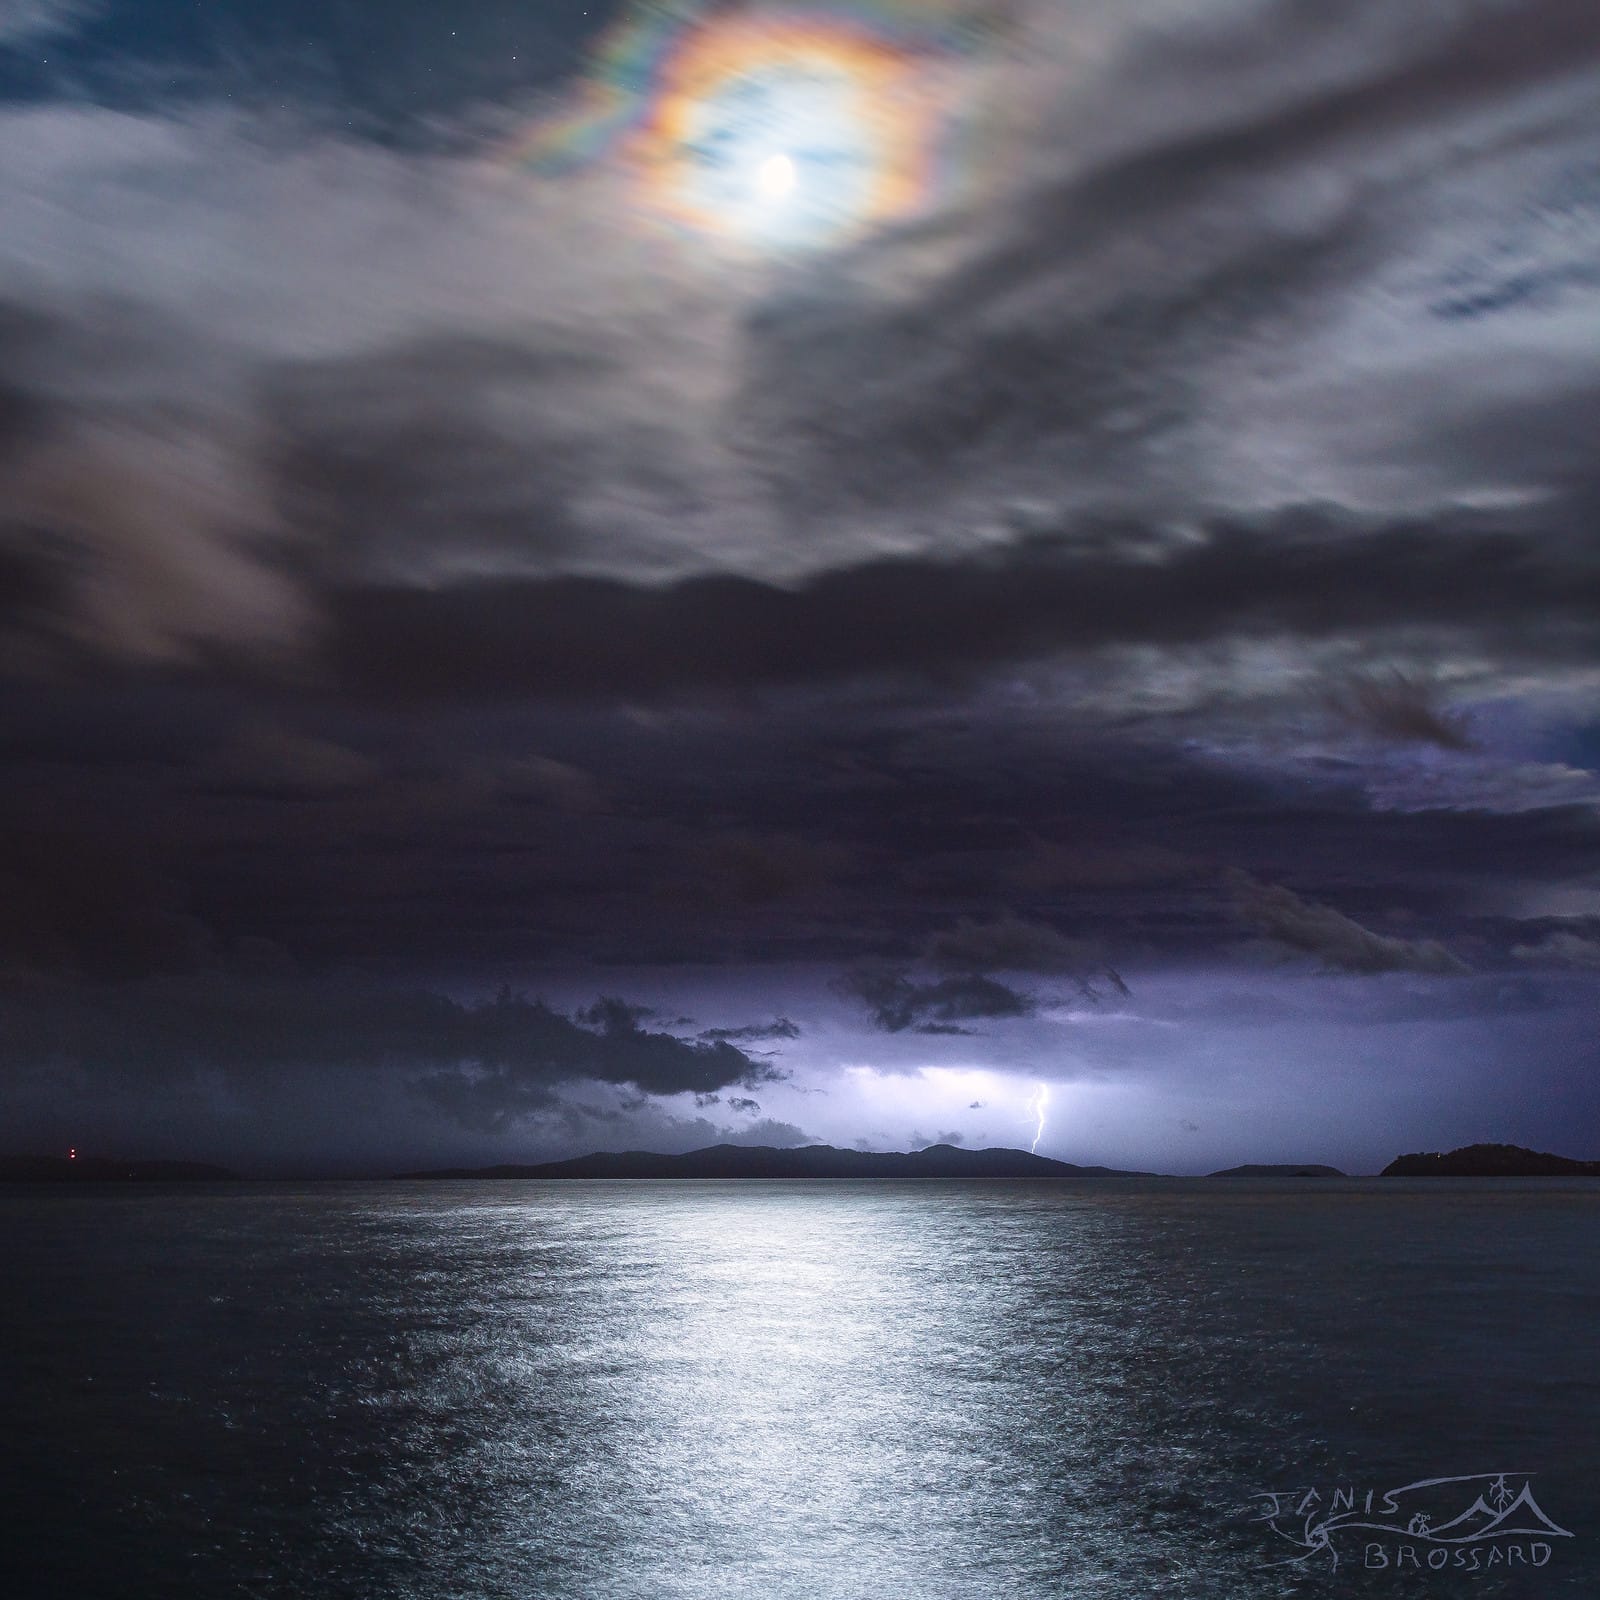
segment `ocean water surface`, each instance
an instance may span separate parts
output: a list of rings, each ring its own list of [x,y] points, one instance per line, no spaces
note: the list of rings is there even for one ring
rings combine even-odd
[[[400,1183],[1,1191],[0,1593],[12,1599],[261,1596],[580,1600],[1249,1600],[1301,1594],[1597,1600],[1600,1581],[1600,1182],[1106,1181],[1079,1183]],[[1459,1513],[1452,1543],[1425,1536]]]

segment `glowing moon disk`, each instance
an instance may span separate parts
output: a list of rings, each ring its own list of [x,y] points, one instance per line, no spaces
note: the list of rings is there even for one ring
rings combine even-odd
[[[782,199],[792,193],[796,185],[797,175],[793,159],[786,155],[781,154],[770,157],[762,164],[759,174],[759,185],[763,194],[772,199]]]
[[[918,62],[891,43],[837,17],[747,13],[715,16],[687,34],[663,64],[652,113],[633,141],[633,156],[650,201],[700,229],[777,245],[826,243],[870,223],[908,212],[926,188],[929,109],[918,85]],[[748,175],[754,167],[760,198],[784,203],[751,206]]]
[[[917,213],[935,201],[948,169],[969,47],[948,28],[949,0],[811,0],[811,4],[640,6],[609,36],[571,113],[546,121],[515,154],[548,172],[607,162],[631,177],[639,209],[707,234],[777,249],[837,244]]]

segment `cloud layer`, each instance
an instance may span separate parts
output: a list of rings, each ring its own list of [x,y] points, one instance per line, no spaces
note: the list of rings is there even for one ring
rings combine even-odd
[[[604,161],[563,180],[531,178],[467,148],[404,153],[197,105],[138,114],[65,104],[4,111],[0,331],[8,376],[0,423],[14,580],[10,651],[20,665],[83,651],[134,663],[231,655],[267,668],[426,693],[521,688],[635,693],[656,672],[681,685],[904,669],[1128,642],[1173,649],[1240,635],[1449,630],[1430,646],[1469,654],[1484,630],[1556,657],[1592,652],[1597,592],[1584,531],[1597,494],[1585,435],[1600,363],[1581,241],[1600,229],[1600,201],[1585,164],[1593,28],[1574,0],[1530,0],[1433,14],[1403,45],[1373,7],[1311,30],[1292,5],[1217,5],[1205,21],[1020,11],[980,63],[992,119],[1015,93],[1079,137],[1060,145],[1023,132],[933,219],[840,256],[746,261],[705,240],[660,237]],[[1089,131],[1110,95],[1153,110]],[[1183,76],[1187,92],[1153,103],[1148,92]]]
[[[1274,998],[1297,979],[1259,953],[1308,957],[1380,1012],[1397,985],[1426,992],[1430,1028],[1482,1027],[1495,984],[1558,1032],[1585,982],[1600,902],[1600,490],[1592,439],[1600,385],[1600,41],[1589,0],[1309,6],[1290,0],[991,6],[944,67],[956,156],[923,212],[836,249],[767,249],[660,223],[618,147],[601,142],[557,173],[514,158],[583,88],[593,36],[546,17],[522,67],[490,8],[458,7],[459,52],[423,61],[401,11],[363,14],[356,72],[339,13],[317,24],[290,73],[266,21],[228,67],[201,17],[187,58],[155,64],[129,6],[0,5],[0,517],[0,1011],[30,1128],[54,1128],[91,1063],[155,1105],[183,1073],[322,1106],[371,1078],[404,1090],[384,1140],[426,1127],[491,1141],[542,1127],[552,1142],[740,1136],[753,1117],[803,1139],[806,1089],[844,1097],[848,1062],[1059,1061],[1050,1029],[1103,1040],[1101,1061],[1174,972],[1244,984],[1287,1041],[1321,1025]],[[69,91],[32,61],[53,30],[86,21]],[[961,1133],[993,1084],[894,1123]],[[1186,1060],[1201,1062],[1228,1019],[1184,1014]],[[658,1011],[576,1008],[595,992],[647,993]],[[549,984],[568,1008],[484,997]],[[687,29],[719,14],[692,3],[671,13]]]

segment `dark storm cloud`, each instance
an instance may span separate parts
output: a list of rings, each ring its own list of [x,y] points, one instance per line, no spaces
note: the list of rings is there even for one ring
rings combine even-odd
[[[305,552],[320,581],[386,575],[404,579],[448,569],[455,561],[510,567],[545,564],[577,550],[583,536],[569,509],[587,482],[625,462],[642,469],[646,440],[615,441],[615,450],[573,420],[573,398],[605,365],[601,354],[577,347],[558,329],[548,329],[545,345],[444,336],[366,359],[308,366],[279,376],[268,408],[283,444],[279,471],[300,525],[312,541]]]
[[[703,1039],[715,1041],[722,1040],[740,1044],[799,1039],[802,1030],[789,1019],[780,1017],[767,1024],[752,1024],[734,1028],[717,1028],[706,1030],[698,1036]]]
[[[1413,941],[1377,934],[1331,907],[1308,901],[1281,886],[1264,884],[1243,873],[1235,872],[1229,878],[1241,915],[1272,940],[1295,951],[1319,957],[1330,969],[1353,973],[1410,972],[1452,976],[1468,974],[1472,969],[1436,940]]]
[[[265,722],[250,723],[224,741],[203,773],[216,786],[248,793],[318,796],[358,789],[376,781],[380,774],[378,765],[358,752],[336,743]]]
[[[191,912],[183,887],[152,850],[126,838],[85,836],[68,825],[11,815],[0,833],[0,983],[14,974],[63,973],[106,979],[137,978],[163,973],[186,972],[223,958],[213,931]]]
[[[1033,997],[986,976],[972,973],[920,982],[904,969],[880,966],[863,966],[840,975],[834,982],[839,994],[865,1004],[875,1027],[892,1034],[912,1030],[930,1033],[957,1033],[966,1031],[960,1025],[968,1021],[1005,1019],[1032,1015],[1037,1003]]]
[[[627,1002],[616,997],[603,996],[577,1013],[577,1021],[607,1034],[625,1036],[637,1032],[641,1022],[653,1015],[652,1008]]]
[[[524,756],[513,759],[500,769],[499,779],[507,797],[516,801],[548,805],[570,813],[592,813],[606,810],[609,802],[603,788],[590,773],[575,765],[542,756]]]
[[[1448,750],[1468,750],[1473,742],[1460,718],[1439,707],[1437,687],[1396,669],[1384,675],[1356,675],[1329,692],[1330,708],[1352,725],[1390,739],[1430,743]]]
[[[1418,524],[1362,529],[1311,510],[1255,526],[1224,525],[1160,560],[1067,539],[1034,538],[976,557],[884,559],[783,588],[746,579],[696,579],[657,589],[594,579],[503,581],[429,590],[372,587],[330,595],[329,667],[337,681],[382,696],[529,692],[610,695],[900,672],[930,674],[1053,653],[1131,644],[1199,645],[1231,637],[1329,639],[1355,630],[1458,631],[1536,659],[1569,660],[1593,649],[1600,634],[1600,564],[1571,548],[1569,538]]]
[[[1511,953],[1517,959],[1539,965],[1600,970],[1600,939],[1571,931],[1551,931],[1537,942],[1515,946]]]
[[[104,1089],[179,1081],[196,1073],[218,1073],[247,1087],[270,1093],[275,1080],[305,1071],[340,1076],[377,1070],[410,1078],[424,1099],[468,1128],[493,1132],[558,1104],[563,1091],[583,1082],[631,1088],[646,1096],[701,1094],[779,1080],[782,1072],[723,1041],[688,1041],[638,1026],[645,1009],[604,998],[573,1019],[540,1002],[505,992],[490,1002],[464,1002],[434,991],[377,989],[357,980],[318,983],[257,980],[213,974],[115,984],[69,984],[39,979],[9,986],[0,1000],[0,1046],[20,1069],[83,1072]]]
[[[1130,992],[1118,973],[1104,964],[1092,942],[1068,939],[1052,928],[1011,916],[986,924],[967,922],[934,935],[926,947],[926,958],[934,965],[965,973],[1005,972],[1070,977],[1081,993],[1093,998],[1095,979],[1102,979],[1123,996]]]
[[[477,963],[521,983],[518,964],[812,960],[834,967],[870,958],[950,976],[938,950],[967,922],[948,957],[1004,979],[990,958],[1067,983],[1164,952],[1215,952],[1232,920],[1217,874],[1231,863],[1335,895],[1342,909],[1363,920],[1405,909],[1421,928],[1451,936],[1485,910],[1516,907],[1537,884],[1578,882],[1596,859],[1595,823],[1585,807],[1517,813],[1374,810],[1341,776],[1222,767],[1204,750],[1175,750],[1159,723],[1114,738],[1063,715],[1048,697],[928,693],[891,703],[826,697],[640,714],[524,707],[435,718],[367,709],[257,719],[253,700],[47,692],[0,702],[0,742],[10,773],[0,861],[12,882],[11,963],[47,970],[135,973],[232,964],[241,938],[268,938],[311,972],[357,963],[434,973],[441,961],[466,981]],[[845,875],[783,878],[784,893],[691,894],[699,867],[724,841],[787,838],[786,862],[849,860]],[[612,799],[604,812],[531,805],[492,775],[544,748],[589,771]],[[772,1016],[782,992],[712,1009],[701,1026]],[[839,784],[841,750],[874,780]],[[1045,930],[1020,946],[1004,932],[1012,918]],[[257,758],[250,783],[239,782],[237,739]],[[189,930],[181,940],[152,938],[155,925]],[[707,1005],[683,996],[663,1016]]]
[[[836,845],[788,833],[759,834],[727,831],[689,845],[677,867],[665,874],[658,886],[661,895],[690,905],[714,908],[758,907],[799,897],[828,887],[848,865],[848,853]]]
[[[931,934],[921,949],[921,962],[942,974],[931,979],[918,977],[911,968],[879,962],[862,964],[840,975],[834,982],[838,993],[865,1004],[875,1026],[884,1032],[965,1033],[964,1022],[1032,1016],[1041,1004],[1035,995],[1001,979],[1021,974],[1066,979],[1079,999],[1098,1000],[1102,982],[1124,996],[1130,992],[1118,973],[1106,963],[1095,941],[1067,938],[1054,928],[1008,915],[989,923],[966,921]]]

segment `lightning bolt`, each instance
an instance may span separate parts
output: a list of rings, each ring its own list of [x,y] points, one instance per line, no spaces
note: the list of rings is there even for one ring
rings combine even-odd
[[[1034,1093],[1029,1099],[1026,1107],[1028,1114],[1036,1119],[1036,1131],[1030,1149],[1031,1153],[1036,1153],[1038,1144],[1043,1135],[1045,1128],[1046,1112],[1049,1096],[1048,1086],[1041,1082],[1036,1085]]]

